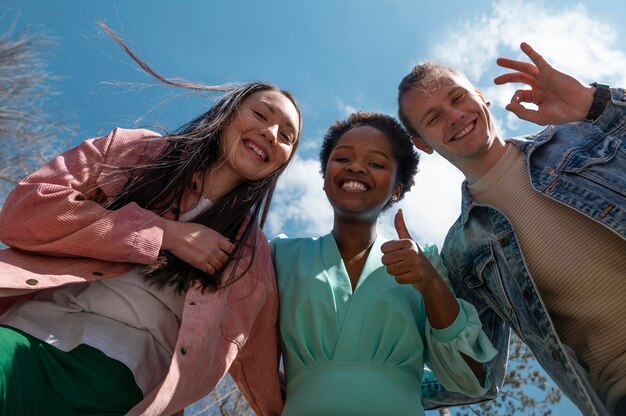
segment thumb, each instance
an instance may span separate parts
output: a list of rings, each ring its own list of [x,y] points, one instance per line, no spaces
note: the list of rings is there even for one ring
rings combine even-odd
[[[398,236],[399,239],[412,239],[405,224],[405,222],[403,216],[402,209],[398,209],[398,211],[395,216],[394,221],[394,223]]]

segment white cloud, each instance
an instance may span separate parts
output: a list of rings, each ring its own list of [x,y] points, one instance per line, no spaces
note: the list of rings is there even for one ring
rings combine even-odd
[[[494,86],[492,78],[505,70],[496,66],[495,61],[498,56],[527,60],[518,47],[522,41],[528,42],[556,67],[586,82],[596,81],[621,86],[626,85],[626,56],[624,47],[618,43],[617,30],[606,23],[592,18],[584,6],[554,6],[538,2],[494,1],[490,14],[475,17],[459,23],[450,22],[450,27],[454,27],[439,44],[434,45],[430,57],[447,63],[464,71],[481,88],[492,104],[492,114],[500,132],[515,131],[527,125],[512,114],[502,110],[519,85]],[[379,221],[379,232],[388,237],[394,237],[393,217],[398,206],[403,208],[408,228],[418,243],[434,242],[441,246],[446,232],[459,215],[462,174],[440,156],[423,154],[414,189],[398,205],[382,215]],[[301,235],[317,236],[329,232],[333,226],[332,210],[323,193],[318,161],[313,159],[296,159],[279,183],[267,227],[268,237],[289,229],[296,230]],[[345,116],[357,110],[355,106],[336,96],[335,104]],[[539,130],[533,126],[526,133]]]
[[[452,26],[460,29],[449,31],[442,42],[432,47],[432,55],[438,59],[462,70],[474,81],[491,84],[491,79],[484,79],[484,75],[497,73],[495,59],[500,56],[510,57],[516,59],[528,60],[519,49],[519,44],[523,41],[528,42],[556,67],[579,78],[585,82],[599,81],[616,85],[626,85],[626,75],[623,69],[626,64],[626,56],[623,45],[619,44],[617,29],[598,19],[594,19],[584,5],[566,6],[551,5],[543,2],[523,2],[518,0],[494,1],[490,15],[483,15]]]
[[[430,155],[422,153],[420,157],[419,171],[415,178],[416,183],[411,191],[407,193],[402,201],[382,215],[379,221],[379,232],[387,237],[392,238],[396,237],[395,229],[393,225],[393,218],[398,208],[402,208],[405,220],[410,233],[414,240],[420,244],[429,243],[435,243],[441,248],[446,233],[460,213],[460,186],[463,179],[462,174],[446,160],[436,154]]]
[[[460,185],[462,178],[460,172],[438,155],[422,155],[419,172],[416,178],[416,184],[400,203],[381,216],[379,220],[379,233],[393,239],[396,235],[393,225],[393,217],[398,207],[402,208],[405,214],[405,220],[413,238],[420,243],[436,243],[440,246],[449,227],[459,214],[460,202]],[[319,164],[318,160],[296,158],[280,180],[276,190],[266,226],[266,233],[269,239],[279,233],[294,229],[302,236],[318,236],[328,233],[333,227],[333,213],[323,191],[323,181],[319,172]]]
[[[325,234],[332,229],[333,219],[333,213],[323,191],[323,181],[319,172],[319,161],[315,159],[303,159],[296,157],[280,179],[273,197],[272,207],[268,216],[266,227],[266,233],[269,238],[293,228],[293,224],[297,224],[297,229],[301,236],[317,236]]]
[[[335,97],[335,104],[342,114],[342,115],[346,117],[355,112],[359,110],[354,106],[345,102],[342,98],[338,97]]]

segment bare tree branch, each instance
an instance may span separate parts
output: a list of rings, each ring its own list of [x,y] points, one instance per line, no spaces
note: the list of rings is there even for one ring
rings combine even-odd
[[[48,159],[58,150],[57,134],[65,130],[63,124],[57,121],[47,107],[49,98],[55,94],[51,86],[55,78],[46,69],[44,52],[49,51],[56,41],[35,28],[29,28],[14,37],[7,33],[0,35],[0,202],[5,195],[21,178]]]

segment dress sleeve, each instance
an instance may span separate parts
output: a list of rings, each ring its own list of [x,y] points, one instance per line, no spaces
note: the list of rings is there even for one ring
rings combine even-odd
[[[426,361],[444,387],[449,391],[462,393],[471,397],[480,397],[490,388],[489,380],[482,386],[460,353],[462,353],[480,363],[485,363],[491,360],[497,352],[482,329],[482,325],[475,308],[466,301],[458,299],[460,307],[459,314],[451,325],[442,329],[435,329],[426,321],[425,335],[427,344]]]
[[[60,155],[21,181],[8,197],[0,213],[0,240],[11,247],[42,254],[57,256],[84,257],[119,262],[150,264],[156,260],[162,241],[165,220],[156,214],[131,203],[116,210],[107,210],[100,204],[122,188],[129,175],[117,169],[114,176],[108,176],[103,173],[111,170],[111,166],[134,166],[164,148],[161,140],[148,140],[159,135],[147,130],[129,130],[117,129],[108,135],[100,138],[87,140]]]

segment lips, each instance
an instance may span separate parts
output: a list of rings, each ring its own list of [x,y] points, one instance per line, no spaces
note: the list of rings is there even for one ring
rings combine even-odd
[[[474,120],[460,131],[453,136],[451,140],[452,141],[461,139],[471,132],[474,128],[476,124],[476,120]]]
[[[363,182],[358,180],[350,179],[340,182],[340,187],[343,191],[350,192],[365,192],[369,190],[369,186]]]
[[[253,151],[262,161],[267,162],[268,159],[267,152],[262,148],[252,141],[247,139],[243,140],[244,145]]]

